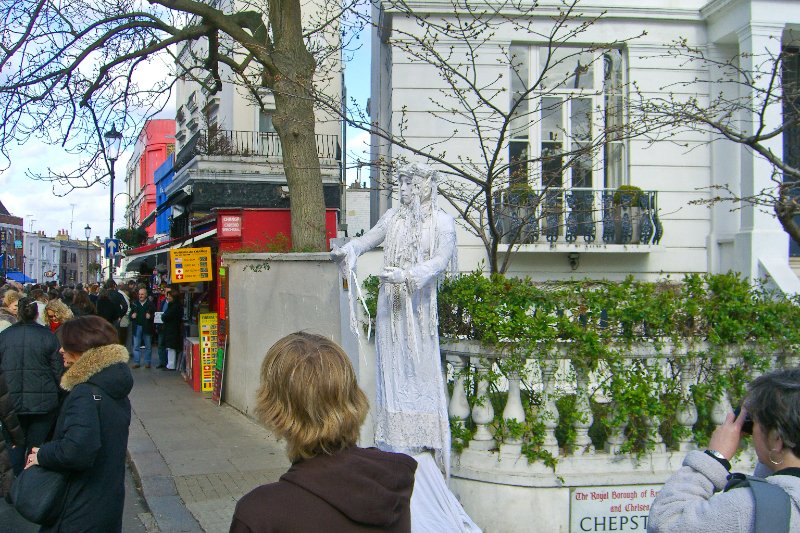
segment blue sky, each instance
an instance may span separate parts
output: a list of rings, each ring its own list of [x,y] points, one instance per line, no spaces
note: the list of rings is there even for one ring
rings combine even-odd
[[[52,236],[62,229],[71,230],[70,235],[80,239],[84,238],[84,227],[88,224],[92,229],[92,235],[104,239],[108,232],[110,198],[108,185],[98,184],[86,189],[75,189],[68,193],[67,187],[32,180],[26,177],[26,171],[32,169],[55,168],[70,169],[74,165],[58,146],[54,147],[33,140],[13,149],[11,166],[0,174],[0,200],[10,213],[24,218],[24,230],[44,231],[48,236]],[[365,30],[358,42],[360,46],[345,55],[346,65],[345,77],[349,98],[355,98],[361,107],[365,107],[370,92],[370,40],[369,31]],[[368,134],[348,127],[347,138],[347,165],[352,166],[358,158],[368,159]],[[125,190],[123,178],[130,155],[130,151],[122,154],[116,165],[115,193]],[[127,198],[123,195],[116,197],[114,230],[124,226],[124,214]],[[357,169],[349,169],[347,182],[351,183],[357,176]],[[365,167],[361,174],[361,181],[368,180],[368,171]]]

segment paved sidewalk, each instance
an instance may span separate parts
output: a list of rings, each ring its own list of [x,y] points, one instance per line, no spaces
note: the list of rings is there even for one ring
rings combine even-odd
[[[158,527],[164,533],[185,532],[227,533],[237,500],[248,491],[261,484],[275,481],[288,469],[289,463],[282,444],[263,427],[227,405],[218,406],[202,394],[194,392],[177,372],[140,368],[132,370],[135,382],[130,398],[133,412],[128,450],[132,466],[141,481],[143,494]]]

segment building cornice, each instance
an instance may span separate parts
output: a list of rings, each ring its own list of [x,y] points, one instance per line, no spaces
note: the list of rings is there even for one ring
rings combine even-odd
[[[732,9],[734,4],[737,4],[743,0],[712,0],[700,9],[700,14],[703,19],[708,19],[724,11]]]
[[[621,5],[609,2],[594,2],[579,5],[575,14],[575,18],[592,18],[601,17],[605,19],[655,19],[697,21],[702,21],[701,10],[694,8],[655,7],[651,5]],[[453,2],[439,0],[431,2],[423,0],[403,2],[413,12],[429,14],[453,15]],[[536,14],[544,18],[548,18],[558,14],[563,4],[556,2],[541,2],[536,7]],[[495,4],[498,8],[498,13],[511,15],[520,11],[513,8],[502,8],[508,2],[494,2],[488,0],[490,4]],[[387,3],[382,3],[385,12],[391,14],[402,14],[405,10],[393,9]],[[738,0],[721,0],[725,1],[740,1]]]

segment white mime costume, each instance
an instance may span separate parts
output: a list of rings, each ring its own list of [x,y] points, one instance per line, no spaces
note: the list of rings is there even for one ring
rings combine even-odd
[[[450,454],[450,434],[439,347],[436,291],[439,278],[447,269],[456,270],[456,238],[453,218],[437,208],[437,172],[427,166],[414,163],[398,170],[403,205],[388,210],[371,230],[331,253],[348,276],[359,255],[384,242],[384,269],[378,297],[376,324],[376,360],[375,441],[379,449],[415,455],[418,466],[412,498],[412,532],[479,531],[447,487],[439,468],[449,476]]]

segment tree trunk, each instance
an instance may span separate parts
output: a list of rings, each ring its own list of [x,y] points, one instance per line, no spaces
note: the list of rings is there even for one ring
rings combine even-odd
[[[281,141],[284,167],[290,195],[292,246],[297,251],[326,251],[325,210],[320,164],[316,146],[314,103],[312,79],[316,69],[314,58],[307,49],[302,34],[300,4],[298,0],[272,0],[269,15],[274,38],[274,48],[272,56],[277,74],[271,75],[269,85],[274,93],[276,110],[272,120]]]
[[[275,127],[281,140],[284,166],[289,192],[291,212],[291,234],[293,251],[326,251],[325,228],[325,209],[320,167],[315,138],[313,105],[310,99],[279,97],[276,90],[276,112],[274,118]]]

